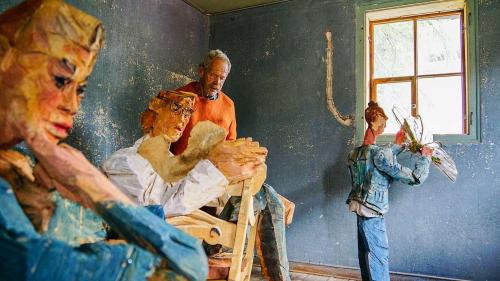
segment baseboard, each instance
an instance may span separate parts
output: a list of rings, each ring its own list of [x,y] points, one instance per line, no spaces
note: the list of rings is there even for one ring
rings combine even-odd
[[[333,277],[337,278],[353,280],[361,280],[359,268],[351,267],[336,266],[326,265],[318,265],[300,262],[290,262],[290,271],[293,272],[309,274],[313,275]],[[471,280],[458,279],[443,277],[419,274],[396,272],[391,271],[391,280],[402,281],[416,281],[414,280],[423,281],[469,281]]]

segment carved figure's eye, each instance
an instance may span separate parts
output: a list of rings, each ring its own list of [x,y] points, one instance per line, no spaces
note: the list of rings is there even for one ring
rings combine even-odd
[[[170,105],[170,108],[172,112],[178,112],[181,108],[182,107],[178,102],[172,101]]]
[[[86,85],[82,85],[78,86],[77,90],[75,91],[77,91],[77,95],[82,96],[85,94],[86,86],[88,85],[84,84]]]
[[[70,82],[70,79],[62,76],[58,76],[56,75],[52,78],[54,78],[54,82],[57,88],[60,89],[61,89]]]

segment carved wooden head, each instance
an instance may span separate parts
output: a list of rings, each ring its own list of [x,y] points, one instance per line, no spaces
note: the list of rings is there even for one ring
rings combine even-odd
[[[157,96],[153,97],[149,103],[148,108],[141,116],[141,125],[144,132],[154,136],[162,135],[172,142],[177,141],[181,136],[194,110],[195,101],[196,95],[190,92],[176,91],[161,91]]]
[[[378,135],[382,134],[385,128],[386,124],[386,122],[388,118],[384,112],[383,108],[380,107],[376,102],[370,101],[367,108],[365,110],[365,119],[368,124],[369,128],[371,128],[376,135]]]
[[[103,44],[104,31],[100,22],[95,18],[60,0],[34,0],[24,2],[0,15],[0,116],[9,119],[4,130],[9,130],[10,135],[16,139],[25,139],[40,133],[45,134],[51,140],[56,142],[66,137],[73,124],[73,118],[79,108],[88,77],[92,71],[98,53]]]

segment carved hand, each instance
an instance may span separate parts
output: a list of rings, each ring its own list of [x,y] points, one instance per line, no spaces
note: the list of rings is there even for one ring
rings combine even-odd
[[[263,147],[260,147],[258,142],[254,142],[250,137],[245,139],[239,139],[232,141],[224,141],[220,143],[213,149],[209,153],[208,158],[224,175],[231,184],[245,179],[255,175],[258,167],[264,164],[267,154],[267,149]]]
[[[401,145],[407,138],[405,133],[402,127],[396,134],[395,137],[394,143],[398,145]]]
[[[138,152],[141,156],[147,160],[156,168],[160,167],[161,163],[165,161],[166,159],[170,157],[169,151],[170,147],[170,143],[168,139],[167,139],[162,135],[157,136],[149,138],[143,141],[139,147]]]
[[[33,151],[43,169],[38,171],[39,178],[44,178],[45,185],[48,185],[47,178],[52,179],[52,184],[62,195],[71,200],[81,203],[87,207],[93,207],[95,203],[102,201],[117,201],[127,203],[132,202],[118,189],[95,167],[89,162],[81,152],[66,144],[62,144],[58,145],[51,142],[42,134],[37,134],[32,138],[26,139],[26,141]]]
[[[86,202],[89,200],[85,200],[84,197],[75,192],[72,192],[67,188],[50,177],[41,164],[37,164],[34,169],[34,173],[35,177],[40,184],[44,187],[50,190],[56,188],[61,196],[67,199],[78,203],[87,208],[89,208],[92,206],[91,202]]]
[[[424,156],[430,156],[428,157],[432,156],[433,152],[433,149],[427,146],[423,146],[422,151],[421,149],[421,154]]]

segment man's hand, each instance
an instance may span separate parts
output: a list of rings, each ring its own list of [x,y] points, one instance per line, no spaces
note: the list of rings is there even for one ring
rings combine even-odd
[[[63,197],[71,201],[76,202],[89,209],[92,205],[91,202],[87,202],[84,198],[86,197],[80,195],[76,192],[72,192],[72,191],[56,181],[51,178],[47,173],[41,164],[37,164],[34,169],[34,175],[37,180],[41,186],[50,190],[56,188],[59,194]]]
[[[95,167],[89,162],[81,152],[66,144],[57,145],[52,142],[43,134],[36,134],[36,136],[25,140],[33,151],[39,162],[39,167],[37,173],[38,178],[42,180],[44,185],[48,186],[52,184],[65,197],[71,200],[82,204],[87,207],[93,207],[96,202],[103,201],[116,201],[130,203],[132,202],[119,190]]]
[[[255,175],[258,167],[264,164],[267,154],[267,149],[263,147],[260,147],[258,142],[254,142],[250,137],[245,139],[239,139],[232,141],[224,141],[220,143],[211,150],[207,158],[223,173],[230,183],[234,183],[251,177]]]

